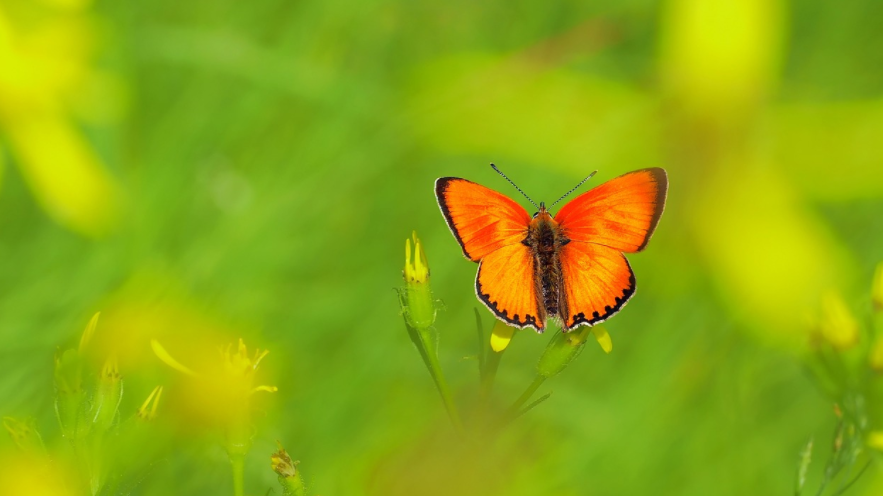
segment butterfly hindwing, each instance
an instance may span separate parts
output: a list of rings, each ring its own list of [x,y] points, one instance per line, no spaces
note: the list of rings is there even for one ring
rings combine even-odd
[[[545,311],[539,301],[535,283],[535,260],[530,248],[520,243],[505,246],[490,253],[481,260],[476,280],[476,295],[497,317],[511,325],[519,327],[532,327],[542,332],[545,325]]]
[[[445,177],[437,180],[435,184],[436,195],[441,210],[449,227],[460,244],[464,254],[468,259],[477,262],[497,249],[520,242],[525,238],[528,225],[531,219],[523,207],[504,195],[485,187],[464,179]]]
[[[620,310],[635,292],[635,277],[624,255],[616,249],[594,243],[570,242],[561,248],[559,255],[564,302],[560,309],[560,317],[565,329],[571,329],[580,325],[594,325],[607,319]]]
[[[666,197],[668,184],[666,172],[660,168],[651,168],[631,172],[613,179],[582,194],[566,204],[555,216],[564,236],[575,242],[586,242],[604,245],[626,253],[641,251],[647,244],[662,214]]]

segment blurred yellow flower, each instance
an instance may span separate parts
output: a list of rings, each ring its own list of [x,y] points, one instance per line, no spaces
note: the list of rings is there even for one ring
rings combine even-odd
[[[266,350],[255,350],[253,356],[249,354],[244,342],[240,339],[236,348],[230,345],[220,353],[220,359],[208,364],[205,370],[194,371],[177,360],[156,340],[151,340],[151,346],[156,356],[169,367],[184,374],[187,378],[181,391],[185,417],[190,419],[194,424],[203,425],[207,424],[227,430],[245,428],[250,422],[250,397],[257,392],[277,392],[277,387],[266,385],[254,385],[254,376],[262,360],[270,352]]]
[[[876,430],[869,433],[866,440],[868,446],[879,451],[883,451],[883,431]]]
[[[228,345],[226,349],[221,353],[223,374],[219,377],[215,375],[210,377],[199,375],[173,358],[157,340],[151,340],[151,346],[158,358],[172,368],[188,375],[211,380],[220,380],[226,389],[233,386],[241,386],[237,392],[244,392],[248,395],[261,391],[268,392],[277,392],[277,387],[264,385],[252,387],[254,374],[263,358],[269,354],[269,350],[255,349],[254,356],[250,357],[243,340],[240,338],[237,349],[232,353],[232,344]]]
[[[19,22],[0,6],[0,95],[0,137],[41,205],[52,218],[63,226],[86,235],[100,235],[113,226],[121,200],[120,190],[99,157],[77,126],[74,116],[78,102],[89,87],[99,85],[108,90],[107,99],[114,100],[108,78],[91,66],[95,45],[95,31],[87,14],[81,11],[86,2],[74,0],[55,0],[44,5],[30,4],[26,22]]]
[[[33,456],[18,454],[0,453],[0,495],[56,496],[65,496],[78,494],[69,488],[69,483],[72,479],[69,468],[61,465],[57,460],[42,456]]]
[[[829,292],[824,295],[822,303],[822,317],[819,327],[822,337],[835,348],[839,350],[848,349],[858,343],[859,337],[859,327],[858,323],[841,297],[837,293]]]

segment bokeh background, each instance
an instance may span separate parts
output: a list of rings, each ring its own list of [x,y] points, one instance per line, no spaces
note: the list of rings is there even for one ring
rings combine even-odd
[[[92,313],[102,311],[92,347],[96,370],[112,352],[123,376],[122,418],[130,417],[156,384],[166,388],[150,440],[124,448],[152,459],[132,494],[231,494],[227,454],[197,405],[204,400],[150,350],[154,338],[181,362],[196,370],[241,336],[248,346],[269,350],[255,381],[278,386],[278,393],[255,395],[254,443],[246,462],[246,494],[264,494],[277,483],[268,461],[278,439],[299,461],[312,495],[508,494],[605,495],[636,494],[793,494],[799,453],[810,437],[817,441],[808,481],[814,492],[828,455],[836,421],[832,401],[805,366],[826,296],[837,295],[864,326],[870,315],[870,283],[883,249],[883,5],[871,0],[835,3],[816,0],[533,2],[174,1],[2,0],[0,4],[0,414],[33,419],[56,462],[68,460],[53,408],[53,356],[75,345]],[[543,386],[552,398],[497,436],[477,434],[465,446],[456,442],[429,377],[405,332],[394,288],[400,286],[405,240],[416,228],[426,247],[434,293],[446,306],[438,317],[442,364],[459,402],[468,410],[476,392],[474,265],[463,259],[435,204],[432,183],[439,176],[462,176],[522,200],[487,164],[493,161],[536,200],[552,201],[596,168],[594,184],[642,167],[665,166],[671,181],[665,215],[647,251],[630,257],[640,288],[631,303],[607,325],[615,347],[609,356],[592,344],[563,374]],[[527,386],[548,337],[521,331],[503,357],[493,402],[503,409]],[[851,492],[876,495],[883,485],[880,463],[874,462]],[[0,458],[13,465],[15,445],[3,437]]]

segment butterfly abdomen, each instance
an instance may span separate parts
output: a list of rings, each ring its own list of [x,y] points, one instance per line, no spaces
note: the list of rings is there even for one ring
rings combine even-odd
[[[568,241],[561,233],[556,223],[544,209],[534,219],[531,223],[528,232],[528,236],[524,243],[532,249],[534,257],[535,279],[535,290],[537,294],[537,299],[542,305],[548,316],[555,316],[560,314],[561,286],[561,266],[558,253],[561,246],[565,245]]]

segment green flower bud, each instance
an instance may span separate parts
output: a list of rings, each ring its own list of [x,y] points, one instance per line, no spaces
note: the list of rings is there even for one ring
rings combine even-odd
[[[119,405],[122,397],[123,387],[116,358],[111,356],[106,362],[101,372],[96,389],[93,405],[94,405],[94,413],[93,422],[100,431],[105,431],[110,428],[117,417]]]
[[[63,436],[71,440],[81,439],[89,430],[88,412],[89,408],[85,389],[83,383],[83,360],[77,350],[69,349],[57,356],[55,360],[55,400],[56,412]]]
[[[548,379],[558,374],[562,371],[582,352],[588,337],[591,332],[591,327],[586,326],[582,326],[577,329],[567,333],[560,331],[551,339],[539,361],[537,367],[537,371],[539,375]]]
[[[412,261],[411,250],[411,240],[406,240],[406,261],[403,273],[406,286],[400,290],[400,302],[402,306],[402,311],[408,325],[416,329],[424,329],[430,327],[435,321],[437,311],[435,302],[432,297],[429,282],[429,270],[425,254],[415,231],[412,235],[414,243],[414,256]]]
[[[41,437],[36,428],[34,419],[28,419],[24,421],[19,420],[12,417],[4,417],[2,421],[4,427],[10,435],[15,445],[26,454],[40,454],[46,451]]]

